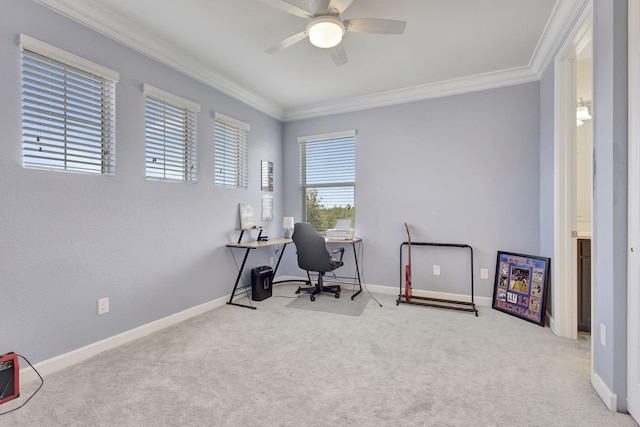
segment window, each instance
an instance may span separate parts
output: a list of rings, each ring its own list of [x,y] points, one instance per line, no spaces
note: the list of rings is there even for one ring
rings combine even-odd
[[[115,84],[119,78],[118,73],[21,34],[20,41],[22,52],[22,92],[23,166],[78,172],[113,175],[115,171]]]
[[[197,182],[197,144],[196,131],[197,113],[201,110],[199,105],[149,85],[145,84],[143,88],[145,95],[145,105],[146,175],[147,179],[156,179],[181,182]]]
[[[334,227],[337,219],[349,218],[355,227],[355,131],[349,131],[332,134],[320,135],[298,138],[299,148],[302,218],[311,224],[319,232],[323,233],[327,230]]]
[[[248,148],[247,135],[250,128],[249,125],[217,113],[216,112],[215,119],[215,185],[220,186],[240,188],[248,188]]]

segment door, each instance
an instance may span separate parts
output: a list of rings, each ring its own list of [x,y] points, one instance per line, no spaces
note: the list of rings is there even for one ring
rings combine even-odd
[[[627,381],[628,389],[627,404],[629,413],[640,423],[640,319],[639,315],[640,301],[640,1],[630,1],[628,7],[629,25],[628,29],[629,63],[629,145],[628,192],[629,196],[628,205],[628,225],[629,239],[628,262],[628,272],[627,343],[628,352],[627,357]]]

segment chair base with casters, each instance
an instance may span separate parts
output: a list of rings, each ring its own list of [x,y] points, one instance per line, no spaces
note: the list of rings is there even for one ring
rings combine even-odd
[[[323,292],[334,294],[335,298],[339,298],[340,296],[341,289],[340,285],[323,285],[323,277],[325,273],[319,273],[318,278],[317,285],[310,287],[299,287],[295,293],[298,294],[301,292],[306,292],[310,293],[310,300],[315,302],[315,296],[320,293]],[[311,283],[311,278],[309,272],[307,272],[309,283]]]

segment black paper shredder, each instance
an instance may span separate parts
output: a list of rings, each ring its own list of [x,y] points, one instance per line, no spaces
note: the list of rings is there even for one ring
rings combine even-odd
[[[271,267],[267,266],[262,266],[251,269],[252,300],[257,301],[261,301],[272,296],[272,287],[273,271]]]

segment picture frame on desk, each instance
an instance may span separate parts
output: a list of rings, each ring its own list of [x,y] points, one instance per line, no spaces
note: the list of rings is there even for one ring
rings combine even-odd
[[[548,284],[550,275],[550,258],[498,251],[496,265],[496,271],[492,307],[495,309],[544,327]]]
[[[240,226],[240,230],[247,230],[253,228],[255,225],[254,210],[253,206],[249,203],[239,203],[238,207]]]

